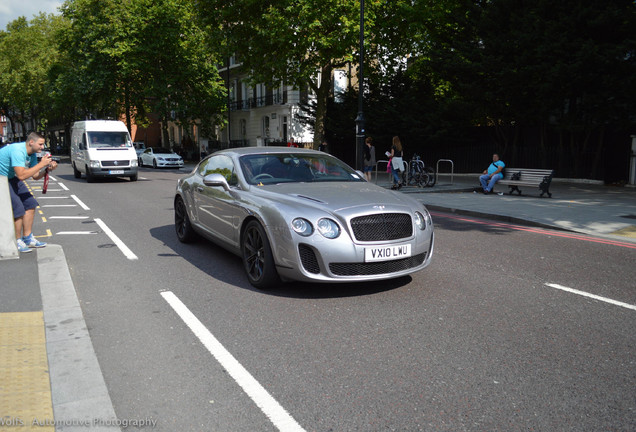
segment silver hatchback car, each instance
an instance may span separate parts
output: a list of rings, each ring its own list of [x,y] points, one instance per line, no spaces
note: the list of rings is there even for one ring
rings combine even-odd
[[[384,189],[366,181],[363,175],[329,154],[312,150],[283,147],[246,147],[219,151],[202,160],[190,174],[178,180],[174,202],[176,235],[181,242],[188,242],[200,235],[240,256],[250,283],[257,288],[265,289],[287,280],[314,282],[346,282],[389,279],[419,271],[430,264],[434,245],[434,231],[431,216],[423,204],[399,192]]]

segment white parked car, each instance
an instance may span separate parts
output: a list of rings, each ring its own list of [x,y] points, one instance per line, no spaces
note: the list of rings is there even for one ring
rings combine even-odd
[[[184,166],[184,162],[182,157],[171,150],[166,148],[151,147],[144,150],[139,157],[139,164],[142,166],[146,165],[151,166],[154,168],[166,167],[179,168]]]
[[[138,159],[141,154],[146,148],[145,143],[143,142],[133,142],[133,145],[135,149]]]

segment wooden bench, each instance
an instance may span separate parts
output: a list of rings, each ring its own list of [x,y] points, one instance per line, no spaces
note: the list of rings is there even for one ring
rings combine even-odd
[[[499,184],[508,185],[510,189],[508,194],[512,194],[516,190],[520,196],[521,195],[521,191],[518,186],[529,186],[538,187],[541,191],[541,198],[546,192],[549,198],[553,195],[548,191],[554,174],[554,170],[548,169],[537,169],[515,168],[510,168],[506,167],[504,178],[498,182]]]

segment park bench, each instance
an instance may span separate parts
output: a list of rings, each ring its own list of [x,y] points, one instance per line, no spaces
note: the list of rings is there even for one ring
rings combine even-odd
[[[506,167],[504,178],[498,182],[499,184],[508,185],[510,189],[508,194],[512,194],[516,190],[520,196],[521,194],[521,190],[518,186],[525,186],[538,187],[541,191],[541,198],[546,192],[549,198],[553,195],[548,191],[554,174],[554,170],[548,169],[537,169],[515,168],[510,168]]]

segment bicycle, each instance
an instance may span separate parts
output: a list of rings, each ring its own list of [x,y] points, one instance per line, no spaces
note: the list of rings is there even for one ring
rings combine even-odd
[[[427,167],[418,154],[414,154],[409,163],[408,176],[406,185],[415,185],[419,187],[431,187],[435,185],[436,181],[436,173],[431,167]]]

